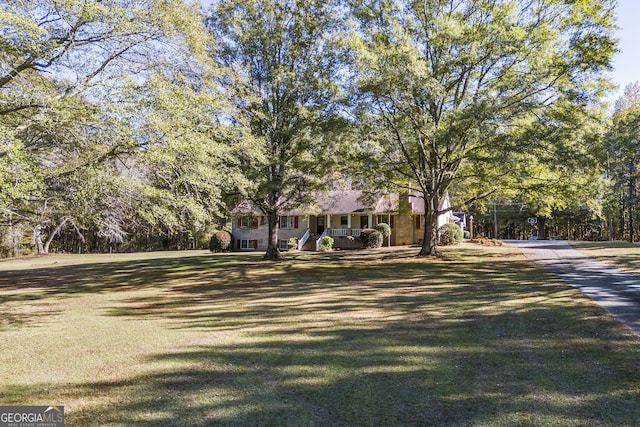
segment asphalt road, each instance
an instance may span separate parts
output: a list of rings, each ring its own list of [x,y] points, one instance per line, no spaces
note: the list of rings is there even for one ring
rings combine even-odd
[[[506,243],[520,249],[525,256],[540,266],[550,271],[572,286],[576,288],[604,308],[636,334],[640,336],[640,277],[622,271],[581,253],[575,249],[565,241],[523,241],[507,240]]]

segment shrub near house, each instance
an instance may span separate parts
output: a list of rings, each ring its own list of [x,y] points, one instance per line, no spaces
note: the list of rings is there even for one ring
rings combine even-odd
[[[380,248],[383,243],[383,234],[379,231],[375,229],[363,229],[360,235],[360,239],[362,243],[365,248]]]
[[[209,248],[211,252],[219,252],[226,251],[230,249],[232,237],[230,233],[226,231],[216,231],[210,240]]]
[[[463,236],[463,232],[461,228],[454,223],[447,223],[439,228],[440,234],[440,244],[444,246],[450,245],[454,245],[459,244],[462,240]]]
[[[328,236],[324,236],[321,240],[321,245],[320,243],[319,249],[322,251],[329,251],[333,248],[334,240],[332,237]]]
[[[392,231],[390,226],[383,222],[379,222],[375,227],[375,229],[381,233],[384,238],[386,238],[390,236]]]
[[[294,237],[290,237],[287,242],[287,246],[288,250],[296,250],[298,247],[298,238]]]

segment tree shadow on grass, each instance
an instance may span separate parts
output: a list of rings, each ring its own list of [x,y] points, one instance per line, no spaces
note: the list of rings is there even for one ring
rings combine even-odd
[[[640,247],[637,243],[633,243],[621,241],[607,241],[605,242],[571,242],[574,247],[588,256],[591,256],[603,261],[608,264],[636,275],[640,275]]]
[[[175,321],[172,327],[184,329],[194,328],[220,330],[225,324],[228,329],[241,329],[261,325],[265,320],[282,319],[286,321],[292,316],[334,316],[374,308],[387,316],[413,314],[423,315],[426,305],[438,305],[441,314],[455,317],[460,304],[467,310],[474,305],[477,309],[506,300],[515,300],[522,297],[522,286],[537,284],[541,277],[529,264],[514,268],[512,261],[496,260],[492,262],[467,260],[464,265],[453,262],[434,262],[414,259],[388,260],[378,263],[361,263],[346,257],[345,262],[288,264],[270,267],[263,264],[247,266],[240,273],[231,268],[222,278],[207,272],[200,272],[197,281],[186,281],[166,287],[163,292],[121,300],[118,304],[107,309],[108,315],[142,318],[169,319]],[[537,296],[548,291],[533,290]],[[522,274],[523,271],[533,271],[532,275]],[[514,282],[521,287],[512,288]]]
[[[150,289],[161,290],[178,281],[191,281],[197,279],[204,271],[210,277],[239,277],[258,261],[255,256],[226,254],[218,256],[204,255],[177,258],[171,256],[140,260],[99,262],[91,264],[63,265],[54,264],[24,269],[8,270],[0,272],[0,329],[39,323],[52,315],[58,314],[62,310],[60,300],[94,294],[107,294]]]
[[[572,241],[571,244],[573,246],[577,249],[594,250],[613,249],[626,249],[630,248],[637,249],[639,248],[637,243],[632,243],[624,241],[596,241],[592,242],[588,241]]]
[[[480,314],[462,316],[454,321],[428,316],[420,320],[400,319],[369,326],[346,325],[329,330],[315,329],[310,331],[305,325],[271,330],[262,341],[248,344],[195,346],[182,352],[152,355],[144,363],[174,367],[123,381],[70,385],[62,388],[58,400],[77,400],[90,396],[108,405],[88,405],[79,410],[68,412],[68,426],[124,425],[128,426],[289,425],[355,426],[392,425],[427,425],[450,426],[483,425],[634,425],[640,415],[638,404],[640,375],[635,367],[638,343],[619,336],[618,350],[612,354],[596,339],[585,339],[585,333],[597,333],[585,325],[565,331],[560,335],[541,319],[551,316],[545,308],[487,316]],[[568,320],[580,324],[584,313],[578,309],[563,314]],[[9,390],[34,398],[33,390]],[[539,331],[534,320],[545,325]]]
[[[311,274],[316,276],[334,265],[339,269],[349,265],[353,278],[371,262],[376,260],[381,262],[393,258],[408,258],[409,251],[361,251],[357,253],[352,251],[333,254],[328,259],[321,254],[295,253],[287,260],[277,264],[260,262],[260,254],[229,254],[203,255],[177,258],[169,256],[149,259],[72,265],[50,265],[5,271],[0,274],[0,328],[36,323],[57,311],[47,307],[51,300],[94,294],[134,291],[149,289],[181,289],[181,293],[194,295],[189,303],[210,297],[202,296],[210,290],[217,289],[216,298],[225,298],[226,294],[262,292],[265,284],[277,283],[283,287],[304,279],[304,275]],[[290,270],[296,270],[299,265],[304,265],[298,272],[301,276],[292,276],[285,274]],[[28,304],[29,310],[23,310]]]
[[[13,399],[5,404],[45,401],[54,395],[59,402],[85,402],[68,411],[68,426],[124,425],[128,426],[289,425],[632,425],[640,418],[640,372],[637,368],[638,341],[573,291],[523,260],[509,261],[497,256],[490,261],[469,257],[437,262],[401,258],[372,263],[346,257],[329,264],[292,261],[278,264],[252,263],[252,258],[206,266],[206,259],[181,260],[179,264],[157,263],[153,278],[142,284],[134,280],[145,266],[122,264],[115,266],[131,278],[123,285],[105,269],[98,284],[79,276],[78,293],[111,292],[142,286],[158,290],[144,295],[133,294],[104,306],[102,315],[157,320],[181,334],[194,334],[196,341],[179,349],[138,360],[143,372],[122,380],[59,385],[42,384],[6,387],[0,393]],[[44,288],[42,298],[68,294]],[[228,337],[212,343],[219,334]]]

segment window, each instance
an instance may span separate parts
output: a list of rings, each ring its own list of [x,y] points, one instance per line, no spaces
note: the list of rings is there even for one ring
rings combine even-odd
[[[288,240],[280,240],[279,243],[279,248],[281,251],[285,251],[288,250]]]
[[[348,217],[347,215],[344,215],[340,216],[340,222],[341,226],[347,226],[348,224]]]
[[[363,229],[368,228],[368,216],[361,216],[360,219],[360,229],[361,227]]]
[[[377,222],[378,223],[385,223],[389,225],[391,227],[389,228],[394,228],[394,215],[388,216],[390,215],[378,215]],[[389,220],[390,217],[390,222]]]
[[[280,216],[279,218],[280,224],[280,228],[283,229],[291,229],[298,228],[298,217],[296,216]]]
[[[240,229],[241,228],[257,228],[258,226],[258,218],[254,216],[241,216],[238,221]]]
[[[253,249],[257,249],[257,240],[253,240],[243,239],[241,240],[240,241],[240,249],[249,249],[247,250]]]

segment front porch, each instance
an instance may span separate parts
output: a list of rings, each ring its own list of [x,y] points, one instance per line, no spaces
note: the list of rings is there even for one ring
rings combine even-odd
[[[348,213],[344,214],[331,214],[309,215],[308,220],[309,228],[312,235],[329,235],[333,237],[344,236],[359,236],[362,229],[372,228],[374,219],[372,213]]]
[[[334,243],[333,247],[337,249],[356,249],[361,248],[360,240],[361,228],[355,229],[338,228],[336,229],[326,229],[320,234],[309,234],[301,243],[298,249],[305,251],[318,251],[323,237],[328,236],[332,237],[334,239]]]

